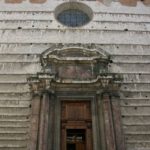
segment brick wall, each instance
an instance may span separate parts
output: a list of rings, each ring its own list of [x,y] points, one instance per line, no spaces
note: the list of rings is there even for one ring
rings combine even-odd
[[[139,0],[119,0],[121,4],[129,6],[136,6],[137,5],[137,1],[141,1]],[[6,3],[21,3],[26,0],[5,0]],[[43,3],[47,1],[48,0],[28,0],[32,3]],[[150,0],[141,0],[145,5],[149,5],[150,4]],[[101,1],[101,2],[105,3],[105,1],[107,2],[109,0],[97,0],[97,1]]]

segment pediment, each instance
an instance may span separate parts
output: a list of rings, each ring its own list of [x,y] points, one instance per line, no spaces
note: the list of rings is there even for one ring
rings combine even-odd
[[[56,47],[56,48],[52,50],[51,48],[47,49],[48,50],[44,53],[43,53],[42,57],[43,59],[48,61],[52,60],[56,59],[54,60],[61,61],[73,61],[77,60],[82,61],[93,61],[91,60],[107,61],[109,59],[109,55],[101,49],[97,49],[81,47],[73,46],[71,47]]]
[[[95,78],[97,81],[99,74],[106,74],[108,71],[108,63],[110,62],[109,55],[105,53],[102,49],[93,47],[94,46],[88,45],[84,46],[70,45],[54,45],[56,46],[48,49],[42,54],[42,58],[43,72],[48,74],[55,75],[55,81],[58,82],[82,82],[87,82],[92,79],[95,83]]]
[[[37,91],[45,89],[49,90],[56,86],[60,86],[60,88],[64,86],[72,86],[72,87],[84,85],[88,85],[89,87],[93,87],[97,88],[98,87],[107,88],[109,84],[111,84],[115,85],[115,80],[114,82],[115,77],[118,81],[119,78],[109,73],[108,65],[110,62],[110,58],[109,56],[103,49],[89,45],[84,45],[80,46],[74,45],[65,45],[60,44],[56,45],[52,45],[52,47],[48,49],[41,54],[41,61],[42,69],[36,76],[31,78],[30,81],[32,83],[32,87],[34,91]]]

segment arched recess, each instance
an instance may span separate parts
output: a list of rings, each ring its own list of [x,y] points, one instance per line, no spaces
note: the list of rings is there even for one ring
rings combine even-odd
[[[41,56],[42,71],[28,79],[31,86],[31,90],[33,94],[32,105],[31,130],[31,139],[30,150],[68,150],[66,143],[67,141],[67,134],[73,127],[79,131],[84,129],[86,138],[84,149],[89,150],[125,150],[124,141],[121,126],[121,118],[119,100],[119,90],[121,81],[121,77],[116,74],[111,74],[108,69],[108,65],[111,61],[109,55],[100,48],[90,45],[62,45],[55,45],[51,48],[47,49]],[[74,115],[73,109],[77,106],[83,103],[84,106],[90,104],[89,109],[91,113],[91,117],[80,120],[78,116],[76,120],[68,120],[63,118],[63,107],[67,107],[69,111],[69,105],[73,104],[70,110]],[[80,111],[79,107],[77,107],[76,111]],[[67,103],[69,103],[67,106],[63,106]],[[73,121],[76,125],[72,125]]]

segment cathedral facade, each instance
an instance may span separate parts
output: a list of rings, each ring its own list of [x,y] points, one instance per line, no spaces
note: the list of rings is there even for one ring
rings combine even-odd
[[[139,1],[135,0],[125,0],[115,1],[105,0],[101,1],[87,0],[4,0],[0,2],[0,150],[150,150],[150,6],[150,0]]]

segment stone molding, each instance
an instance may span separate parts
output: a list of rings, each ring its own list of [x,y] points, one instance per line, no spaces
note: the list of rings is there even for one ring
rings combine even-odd
[[[99,88],[111,91],[116,91],[119,89],[120,85],[122,79],[120,75],[115,74],[111,74],[108,69],[108,64],[112,62],[111,61],[109,55],[99,48],[91,45],[79,45],[81,46],[73,45],[63,45],[59,44],[61,45],[55,45],[51,48],[47,49],[41,56],[42,71],[31,77],[28,79],[29,83],[31,86],[31,91],[34,93],[40,93],[44,91],[52,91],[57,87],[64,89],[65,87],[76,88],[82,86],[86,87],[87,88],[92,88],[99,89]]]

